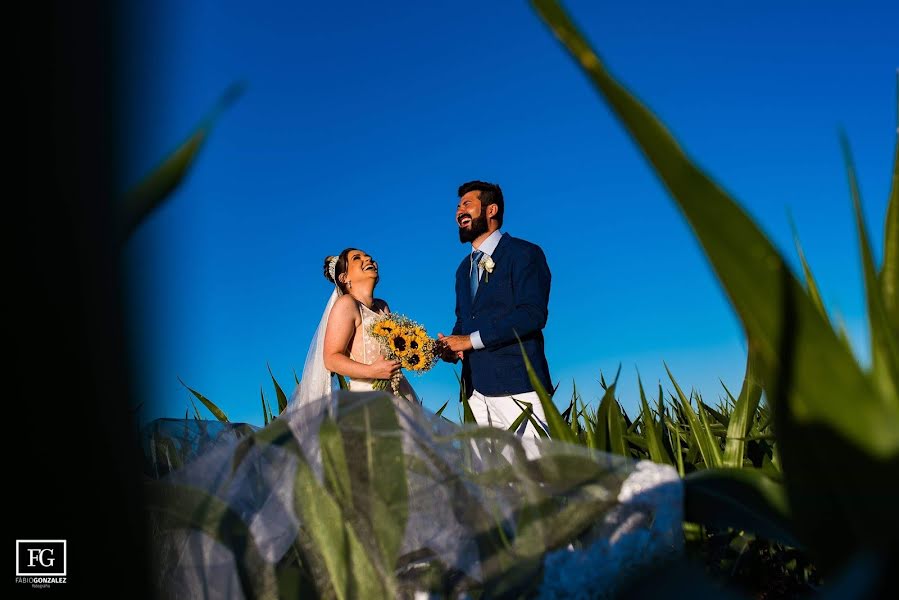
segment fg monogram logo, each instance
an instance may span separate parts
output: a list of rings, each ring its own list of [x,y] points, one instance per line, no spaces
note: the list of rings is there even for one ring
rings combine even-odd
[[[20,577],[27,576],[66,576],[66,540],[16,540],[16,575]]]

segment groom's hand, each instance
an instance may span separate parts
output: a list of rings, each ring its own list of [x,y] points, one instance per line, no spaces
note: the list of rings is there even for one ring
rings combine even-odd
[[[450,336],[441,338],[448,349],[460,355],[460,358],[462,353],[473,349],[470,336],[466,335],[452,335]]]
[[[447,362],[456,363],[458,360],[463,359],[463,352],[450,349],[446,343],[447,338],[442,333],[438,333],[438,341],[440,356],[441,359]]]

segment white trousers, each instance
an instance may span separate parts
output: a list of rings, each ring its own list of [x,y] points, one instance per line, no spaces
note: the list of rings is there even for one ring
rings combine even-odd
[[[522,413],[522,409],[512,398],[526,404],[531,404],[534,418],[540,423],[544,430],[548,431],[545,415],[537,393],[533,391],[507,396],[486,396],[475,390],[469,400],[470,407],[476,421],[480,425],[500,428],[507,430]],[[536,458],[539,454],[536,442],[539,438],[539,434],[530,419],[525,419],[514,432],[522,441],[522,445],[529,459]]]

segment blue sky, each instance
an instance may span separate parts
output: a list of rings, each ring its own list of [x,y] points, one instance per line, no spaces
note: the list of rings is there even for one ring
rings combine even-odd
[[[183,186],[129,241],[123,265],[133,278],[129,296],[142,420],[183,415],[190,401],[178,377],[216,402],[233,420],[260,423],[259,387],[275,403],[266,363],[289,393],[331,288],[321,274],[323,257],[351,245],[369,251],[382,266],[378,295],[434,332],[448,332],[454,320],[453,273],[466,248],[459,244],[453,219],[458,184],[476,177],[501,184],[507,203],[504,231],[542,245],[553,275],[546,341],[552,378],[561,382],[557,402],[567,406],[573,379],[587,402],[601,396],[598,378],[621,367],[620,400],[634,414],[637,370],[653,390],[668,364],[683,388],[696,387],[710,401],[721,395],[720,378],[737,394],[746,356],[742,330],[695,240],[658,181],[583,76],[526,2],[379,3],[229,2],[163,0],[134,7],[123,23],[122,61],[130,88],[126,111],[130,149],[123,185],[133,184],[182,141],[232,81],[246,81],[246,93],[221,118]],[[896,128],[897,6],[896,2],[660,2],[598,3],[581,0],[565,4],[612,71],[663,119],[692,156],[739,201],[795,265],[787,213],[792,214],[827,305],[844,323],[864,360],[867,340],[857,243],[838,140],[842,127],[852,143],[873,240],[879,257]],[[412,383],[432,410],[457,395],[452,366],[442,364]]]

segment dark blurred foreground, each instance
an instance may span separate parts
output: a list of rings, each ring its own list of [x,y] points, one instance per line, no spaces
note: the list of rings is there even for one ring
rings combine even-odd
[[[110,3],[52,2],[20,2],[15,8],[14,80],[6,89],[16,100],[6,119],[14,126],[14,138],[5,145],[14,161],[5,181],[23,183],[19,192],[6,191],[5,226],[6,259],[13,267],[5,286],[4,337],[11,360],[3,382],[14,384],[5,399],[4,430],[18,439],[9,455],[18,457],[5,488],[14,506],[9,518],[14,539],[67,539],[67,582],[40,590],[16,582],[13,595],[146,597],[146,585],[139,455],[130,418],[131,397],[117,249],[114,236],[114,176],[120,155],[114,144],[117,99],[115,93],[115,16]]]

